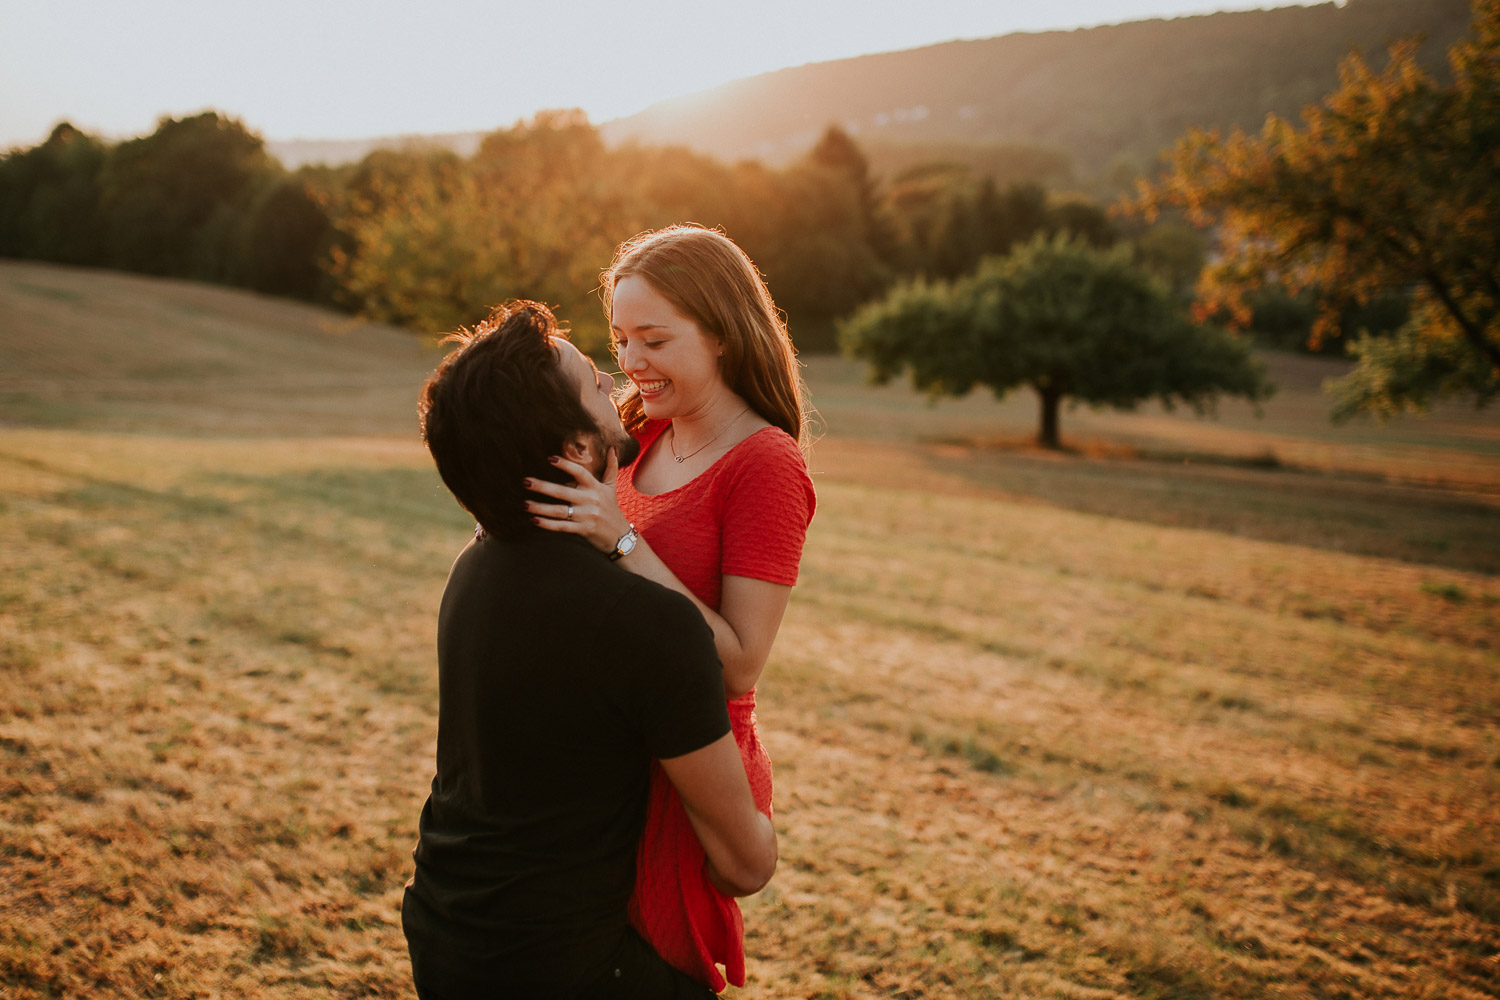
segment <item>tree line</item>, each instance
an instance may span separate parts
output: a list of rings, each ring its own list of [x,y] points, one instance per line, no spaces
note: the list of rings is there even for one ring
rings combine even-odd
[[[487,135],[474,156],[423,148],[374,152],[358,163],[285,170],[244,123],[214,111],[163,120],[152,134],[111,145],[64,122],[34,148],[13,150],[0,159],[0,255],[209,281],[337,306],[380,320],[435,333],[477,320],[494,302],[525,295],[555,304],[586,344],[603,339],[596,277],[619,241],[642,230],[685,220],[723,228],[761,266],[803,350],[831,350],[835,322],[905,277],[956,277],[1039,232],[1074,232],[1101,246],[1120,238],[1103,205],[1059,198],[1032,182],[999,183],[955,162],[914,165],[887,182],[876,179],[860,146],[832,127],[804,158],[780,170],[751,161],[729,165],[682,148],[629,145],[610,149],[581,112],[550,112]]]
[[[213,112],[182,119],[164,118],[153,134],[112,145],[62,122],[35,148],[12,151],[0,160],[0,255],[212,281],[316,301],[331,294],[317,261],[331,237],[327,212],[307,178],[287,173],[264,149],[263,141],[238,122]]]
[[[579,112],[550,112],[488,135],[472,157],[437,148],[375,151],[357,163],[286,170],[243,122],[213,111],[182,118],[164,118],[150,135],[112,145],[63,122],[39,145],[0,156],[0,255],[209,281],[307,300],[431,333],[455,329],[508,297],[529,296],[555,304],[587,346],[604,338],[595,279],[618,241],[644,229],[686,220],[724,228],[762,267],[803,351],[832,350],[837,322],[906,279],[956,279],[1038,234],[1072,233],[1096,248],[1129,241],[1138,261],[1187,298],[1205,259],[1207,238],[1178,218],[1147,225],[1111,218],[1105,207],[1080,195],[1060,195],[1031,180],[1002,181],[941,145],[926,163],[910,149],[892,178],[877,177],[867,152],[834,126],[801,160],[779,170],[751,160],[730,165],[680,147],[609,146]],[[1276,346],[1304,346],[1317,315],[1311,299],[1273,288],[1256,293],[1252,326]],[[1351,329],[1394,330],[1405,317],[1400,299],[1350,317]]]

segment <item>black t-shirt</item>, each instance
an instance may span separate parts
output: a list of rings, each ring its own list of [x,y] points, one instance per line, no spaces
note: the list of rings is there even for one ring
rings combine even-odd
[[[453,564],[438,621],[439,715],[436,777],[421,815],[415,872],[404,911],[406,933],[457,974],[556,988],[597,979],[627,930],[626,909],[635,878],[635,852],[643,824],[650,758],[670,758],[700,749],[730,732],[720,669],[710,630],[690,600],[618,567],[578,538],[535,531],[515,540],[490,536],[467,547]]]

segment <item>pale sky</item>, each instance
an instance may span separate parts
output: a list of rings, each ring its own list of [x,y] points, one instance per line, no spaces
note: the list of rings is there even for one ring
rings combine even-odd
[[[211,108],[238,117],[268,140],[365,138],[402,134],[492,130],[549,108],[582,107],[596,124],[638,111],[656,102],[787,66],[1012,32],[1068,28],[1228,9],[1286,6],[1286,0],[860,0],[764,0],[729,4],[701,0],[261,0],[0,0],[0,149],[38,144],[60,119],[112,140],[149,133],[161,115],[180,116]]]

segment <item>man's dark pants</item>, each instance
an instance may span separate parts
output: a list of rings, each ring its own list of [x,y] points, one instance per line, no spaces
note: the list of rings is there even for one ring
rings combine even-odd
[[[631,929],[609,964],[609,970],[599,981],[576,992],[555,994],[559,1000],[712,1000],[718,995],[668,964]],[[537,996],[536,990],[500,983],[478,984],[455,975],[450,963],[425,955],[422,949],[408,942],[418,1000],[499,1000],[510,997],[530,999]]]

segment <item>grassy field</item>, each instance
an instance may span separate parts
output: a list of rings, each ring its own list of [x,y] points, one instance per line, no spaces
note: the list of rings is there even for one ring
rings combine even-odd
[[[1337,364],[1273,356],[1280,392],[1260,419],[1227,405],[1216,422],[1160,413],[1064,415],[1071,454],[1043,455],[1023,445],[1035,417],[1029,399],[925,402],[902,388],[869,389],[848,362],[811,358],[808,373],[828,429],[812,456],[820,503],[790,611],[761,690],[760,724],[775,763],[782,865],[771,887],[745,904],[752,975],[740,998],[1480,998],[1500,995],[1500,420],[1453,409],[1424,422],[1329,428],[1315,387]],[[282,302],[181,283],[0,262],[0,997],[394,997],[411,995],[397,911],[436,736],[432,622],[447,567],[472,527],[440,485],[414,433],[414,390],[438,355],[402,335]]]

